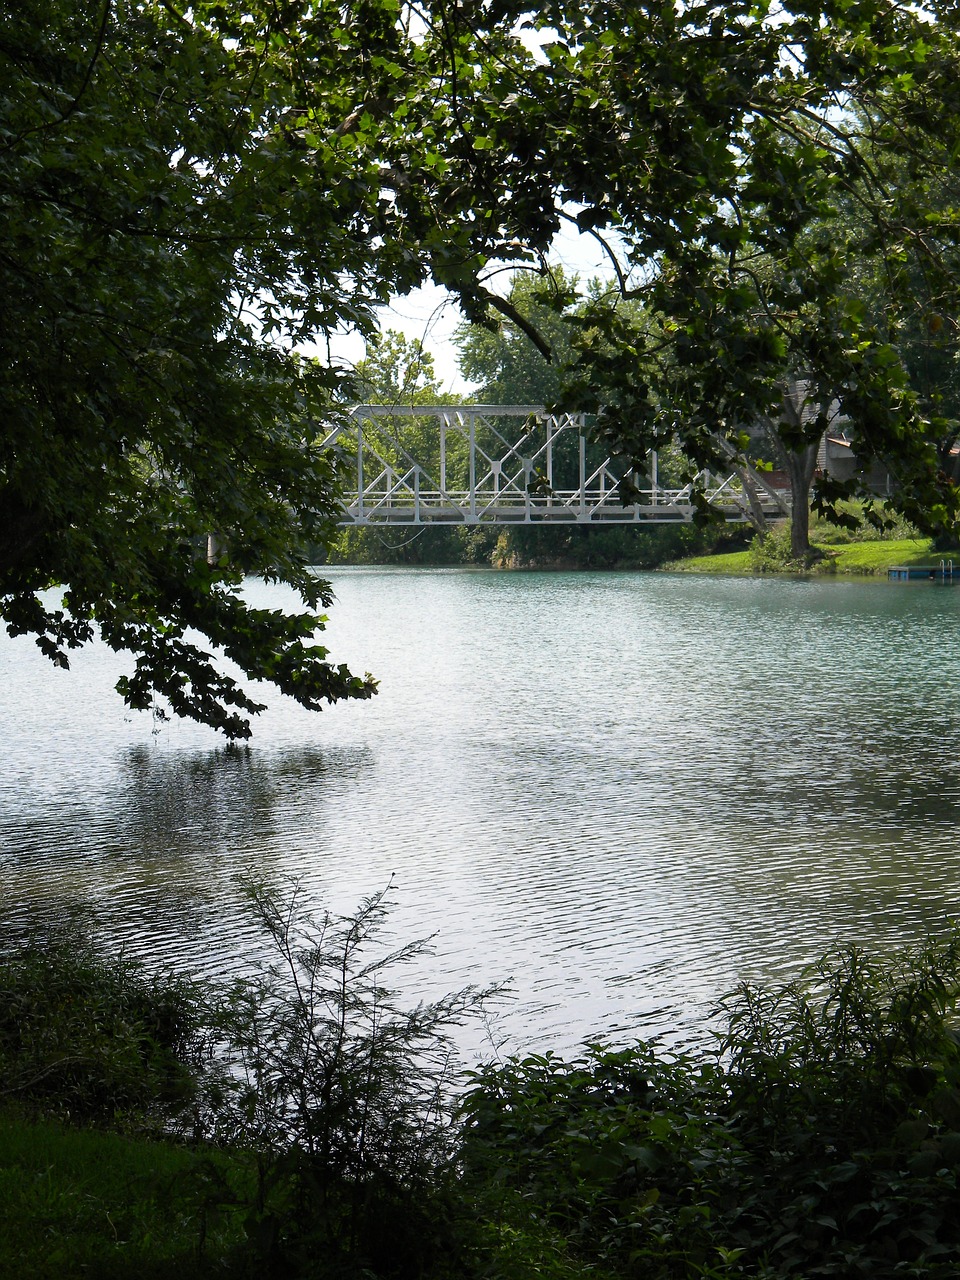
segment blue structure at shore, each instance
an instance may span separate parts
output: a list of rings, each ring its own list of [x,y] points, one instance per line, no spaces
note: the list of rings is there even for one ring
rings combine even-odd
[[[933,581],[952,582],[958,578],[960,574],[955,574],[953,560],[946,561],[940,560],[939,565],[933,566],[914,565],[889,567],[888,579],[898,581],[925,580]]]

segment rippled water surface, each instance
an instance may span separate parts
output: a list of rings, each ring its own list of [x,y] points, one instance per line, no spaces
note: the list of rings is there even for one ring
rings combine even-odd
[[[960,589],[932,585],[712,579],[682,575],[516,574],[338,568],[329,572],[337,594],[327,635],[333,657],[381,678],[378,698],[312,715],[274,698],[249,751],[228,754],[208,730],[130,715],[110,689],[124,663],[104,649],[83,651],[68,674],[53,670],[26,640],[0,642],[0,877],[8,928],[61,916],[73,902],[92,906],[112,946],[211,974],[247,966],[259,945],[241,905],[237,876],[299,877],[313,902],[344,911],[393,879],[393,930],[402,939],[436,933],[436,958],[416,976],[424,990],[512,978],[515,997],[497,1023],[510,1048],[572,1045],[588,1037],[690,1033],[713,997],[743,977],[786,977],[836,942],[853,940],[885,947],[941,930],[960,913],[960,643]],[[282,591],[251,583],[257,602],[284,600]]]

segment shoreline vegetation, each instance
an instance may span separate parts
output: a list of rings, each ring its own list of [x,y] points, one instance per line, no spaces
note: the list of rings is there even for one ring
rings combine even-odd
[[[854,541],[844,545],[813,544],[813,555],[808,563],[800,564],[790,559],[788,542],[774,534],[754,540],[750,547],[736,551],[693,556],[663,565],[669,571],[744,576],[772,573],[805,574],[815,576],[883,576],[894,566],[931,565],[953,562],[960,576],[960,547],[938,550],[933,539],[919,537],[872,541]]]
[[[545,1053],[489,1062],[464,1073],[454,1068],[447,1032],[498,993],[471,989],[405,1011],[385,985],[396,966],[423,952],[423,943],[384,950],[385,895],[368,898],[351,917],[309,917],[294,886],[278,893],[252,887],[249,904],[276,957],[253,977],[215,987],[106,957],[76,934],[29,943],[0,956],[0,1192],[0,1276],[29,1280],[184,1280],[215,1275],[237,1280],[676,1280],[955,1277],[960,1267],[960,1224],[955,1211],[960,1160],[960,1052],[955,1006],[960,985],[960,931],[884,959],[848,947],[826,956],[796,982],[774,989],[744,984],[718,1001],[716,1051],[674,1055],[653,1044],[589,1045],[571,1060]]]
[[[581,526],[427,527],[411,534],[409,530],[345,529],[327,553],[317,552],[316,563],[329,565],[468,566],[523,570],[653,570],[747,576],[778,573],[823,576],[883,576],[891,566],[950,563],[960,571],[960,545],[943,547],[902,521],[881,532],[861,519],[860,527],[851,531],[824,521],[812,521],[810,554],[802,563],[791,556],[789,527],[784,523],[760,534],[747,525]]]

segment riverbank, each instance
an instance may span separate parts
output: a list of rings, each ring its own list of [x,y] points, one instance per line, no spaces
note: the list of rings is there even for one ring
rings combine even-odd
[[[801,571],[814,576],[872,576],[885,575],[891,567],[902,565],[939,565],[940,561],[951,562],[960,570],[960,548],[945,551],[935,550],[933,540],[929,538],[906,538],[886,541],[867,541],[838,545],[813,545],[822,557]],[[746,576],[774,572],[801,572],[786,556],[767,553],[756,542],[746,549],[734,552],[699,555],[668,563],[663,568],[677,572]]]
[[[544,1054],[487,1062],[472,1073],[458,1099],[437,1089],[447,1072],[444,1035],[423,1023],[425,1005],[408,1014],[381,1004],[383,992],[363,986],[370,970],[347,962],[339,1001],[352,1012],[346,1029],[317,1019],[310,988],[275,984],[280,970],[232,994],[149,978],[144,972],[88,952],[81,967],[62,948],[11,956],[0,968],[0,1049],[8,1099],[0,1114],[0,1178],[6,1208],[0,1228],[0,1276],[29,1280],[187,1280],[215,1274],[229,1280],[516,1280],[534,1275],[556,1280],[796,1279],[800,1277],[953,1280],[960,1260],[960,1234],[955,1209],[960,1133],[956,1083],[960,1057],[952,1028],[960,973],[960,934],[882,962],[853,947],[825,956],[800,982],[776,989],[742,985],[721,1002],[726,1022],[715,1051],[680,1056],[641,1042],[619,1050],[593,1045],[571,1060]],[[79,997],[72,1024],[45,1015],[38,997],[40,976],[45,995]],[[217,1057],[241,1014],[245,1077]],[[192,1030],[154,1040],[156,1016],[172,1006]],[[172,1097],[157,1071],[157,1055],[191,1085],[190,1096]],[[99,1037],[102,1018],[127,1028],[127,1044]],[[293,971],[317,974],[316,959],[296,953]],[[25,1043],[15,1011],[30,1009]],[[109,1105],[119,1079],[128,1105]],[[37,1074],[41,1042],[52,1063]],[[342,937],[352,946],[361,915]]]
[[[744,576],[774,573],[863,576],[884,575],[894,565],[938,564],[951,559],[960,568],[960,545],[944,552],[905,523],[883,538],[865,526],[860,537],[828,522],[817,522],[811,530],[816,558],[805,568],[791,560],[786,525],[756,537],[746,525],[712,526],[702,530],[691,525],[641,526],[520,526],[501,529],[494,526],[423,529],[394,543],[375,530],[345,530],[336,546],[323,556],[318,549],[317,562],[329,565],[405,565],[411,567],[480,567],[521,570],[659,570]]]
[[[333,545],[313,549],[317,565],[393,565],[415,567],[482,567],[525,570],[646,570],[660,568],[666,561],[697,554],[743,547],[751,535],[746,525],[718,525],[700,528],[691,524],[625,525],[532,524],[528,525],[425,526],[415,529],[344,528]]]
[[[244,1252],[248,1239],[244,1224],[257,1189],[253,1160],[212,1148],[192,1148],[179,1142],[72,1125],[62,1119],[24,1114],[11,1107],[0,1110],[0,1180],[4,1209],[0,1226],[0,1276],[18,1280],[77,1280],[94,1275],[99,1280],[131,1280],[132,1276],[164,1280],[197,1280],[214,1274],[227,1278],[246,1275]],[[246,1202],[237,1190],[246,1186]]]

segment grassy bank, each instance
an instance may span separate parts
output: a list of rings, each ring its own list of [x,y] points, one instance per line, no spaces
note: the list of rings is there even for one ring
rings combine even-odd
[[[0,1276],[5,1280],[69,1280],[95,1276],[99,1280],[190,1280],[215,1274],[240,1277],[246,1271],[240,1259],[246,1238],[240,1193],[232,1206],[223,1191],[230,1184],[252,1188],[252,1172],[223,1152],[192,1150],[180,1144],[72,1126],[49,1118],[29,1119],[13,1110],[0,1114]]]
[[[529,526],[426,529],[392,542],[376,530],[347,529],[325,562],[333,564],[482,565],[498,568],[655,570],[736,575],[803,572],[815,575],[884,575],[892,565],[933,564],[952,558],[960,569],[960,547],[947,551],[935,550],[931,539],[918,536],[915,529],[905,522],[882,535],[865,522],[855,534],[824,521],[815,521],[810,532],[816,558],[804,568],[791,561],[788,534],[782,526],[761,538],[752,538],[747,525],[721,525],[700,529],[690,525],[586,527],[574,526]],[[848,504],[853,514],[861,512],[857,504]]]
[[[960,548],[945,552],[934,549],[932,538],[905,538],[896,540],[854,542],[844,545],[813,545],[822,557],[804,571],[814,575],[884,575],[892,566],[924,564],[937,565],[942,561],[952,559],[960,571]],[[797,572],[796,567],[772,557],[759,555],[754,546],[745,550],[724,554],[698,556],[672,562],[665,567],[672,571],[735,575],[749,575],[772,572]]]

